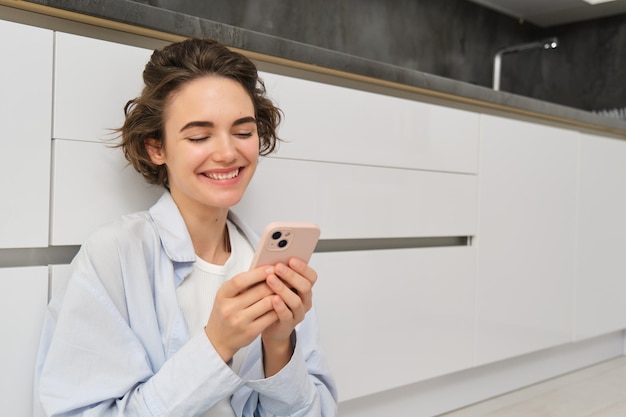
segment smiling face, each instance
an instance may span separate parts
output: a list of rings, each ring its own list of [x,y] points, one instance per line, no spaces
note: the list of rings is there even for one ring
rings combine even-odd
[[[230,208],[240,201],[255,171],[259,154],[259,140],[254,106],[251,98],[242,86],[234,80],[218,76],[205,76],[189,82],[169,97],[165,108],[163,145],[154,139],[147,139],[145,143],[152,162],[157,165],[166,165],[170,191],[181,212],[205,213],[209,215]]]

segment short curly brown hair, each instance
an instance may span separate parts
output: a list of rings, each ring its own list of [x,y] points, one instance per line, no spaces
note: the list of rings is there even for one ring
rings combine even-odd
[[[145,147],[144,140],[150,138],[158,140],[163,146],[164,136],[164,111],[169,97],[187,83],[203,76],[215,75],[233,79],[243,86],[253,101],[260,143],[259,155],[266,155],[274,151],[278,143],[277,129],[282,119],[282,112],[266,95],[265,85],[259,77],[256,66],[245,56],[229,49],[224,45],[212,39],[190,38],[154,51],[143,72],[144,87],[140,96],[129,101],[124,108],[125,116],[125,123],[117,130],[122,138],[118,146],[122,148],[125,157],[129,162],[145,179],[149,183],[169,187],[166,166],[153,164]]]

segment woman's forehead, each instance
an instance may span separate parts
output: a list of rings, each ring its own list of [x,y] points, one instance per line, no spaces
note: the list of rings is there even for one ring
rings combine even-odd
[[[192,80],[185,84],[168,98],[165,108],[165,120],[172,119],[179,120],[193,118],[233,118],[237,119],[246,116],[255,116],[254,105],[248,93],[241,84],[234,80],[222,77],[209,76]]]

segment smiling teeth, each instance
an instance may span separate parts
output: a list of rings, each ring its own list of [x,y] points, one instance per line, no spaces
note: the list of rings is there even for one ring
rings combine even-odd
[[[222,173],[220,174],[216,173],[212,173],[206,174],[207,177],[211,179],[218,180],[222,180],[231,179],[237,177],[239,173],[239,169],[236,170],[228,173]]]

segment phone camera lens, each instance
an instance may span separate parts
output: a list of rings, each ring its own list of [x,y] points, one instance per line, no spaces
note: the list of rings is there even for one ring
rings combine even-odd
[[[272,234],[272,239],[277,240],[282,236],[282,233],[279,231],[277,231]]]
[[[283,239],[278,242],[278,246],[281,248],[284,248],[287,244],[288,243],[287,240]]]

